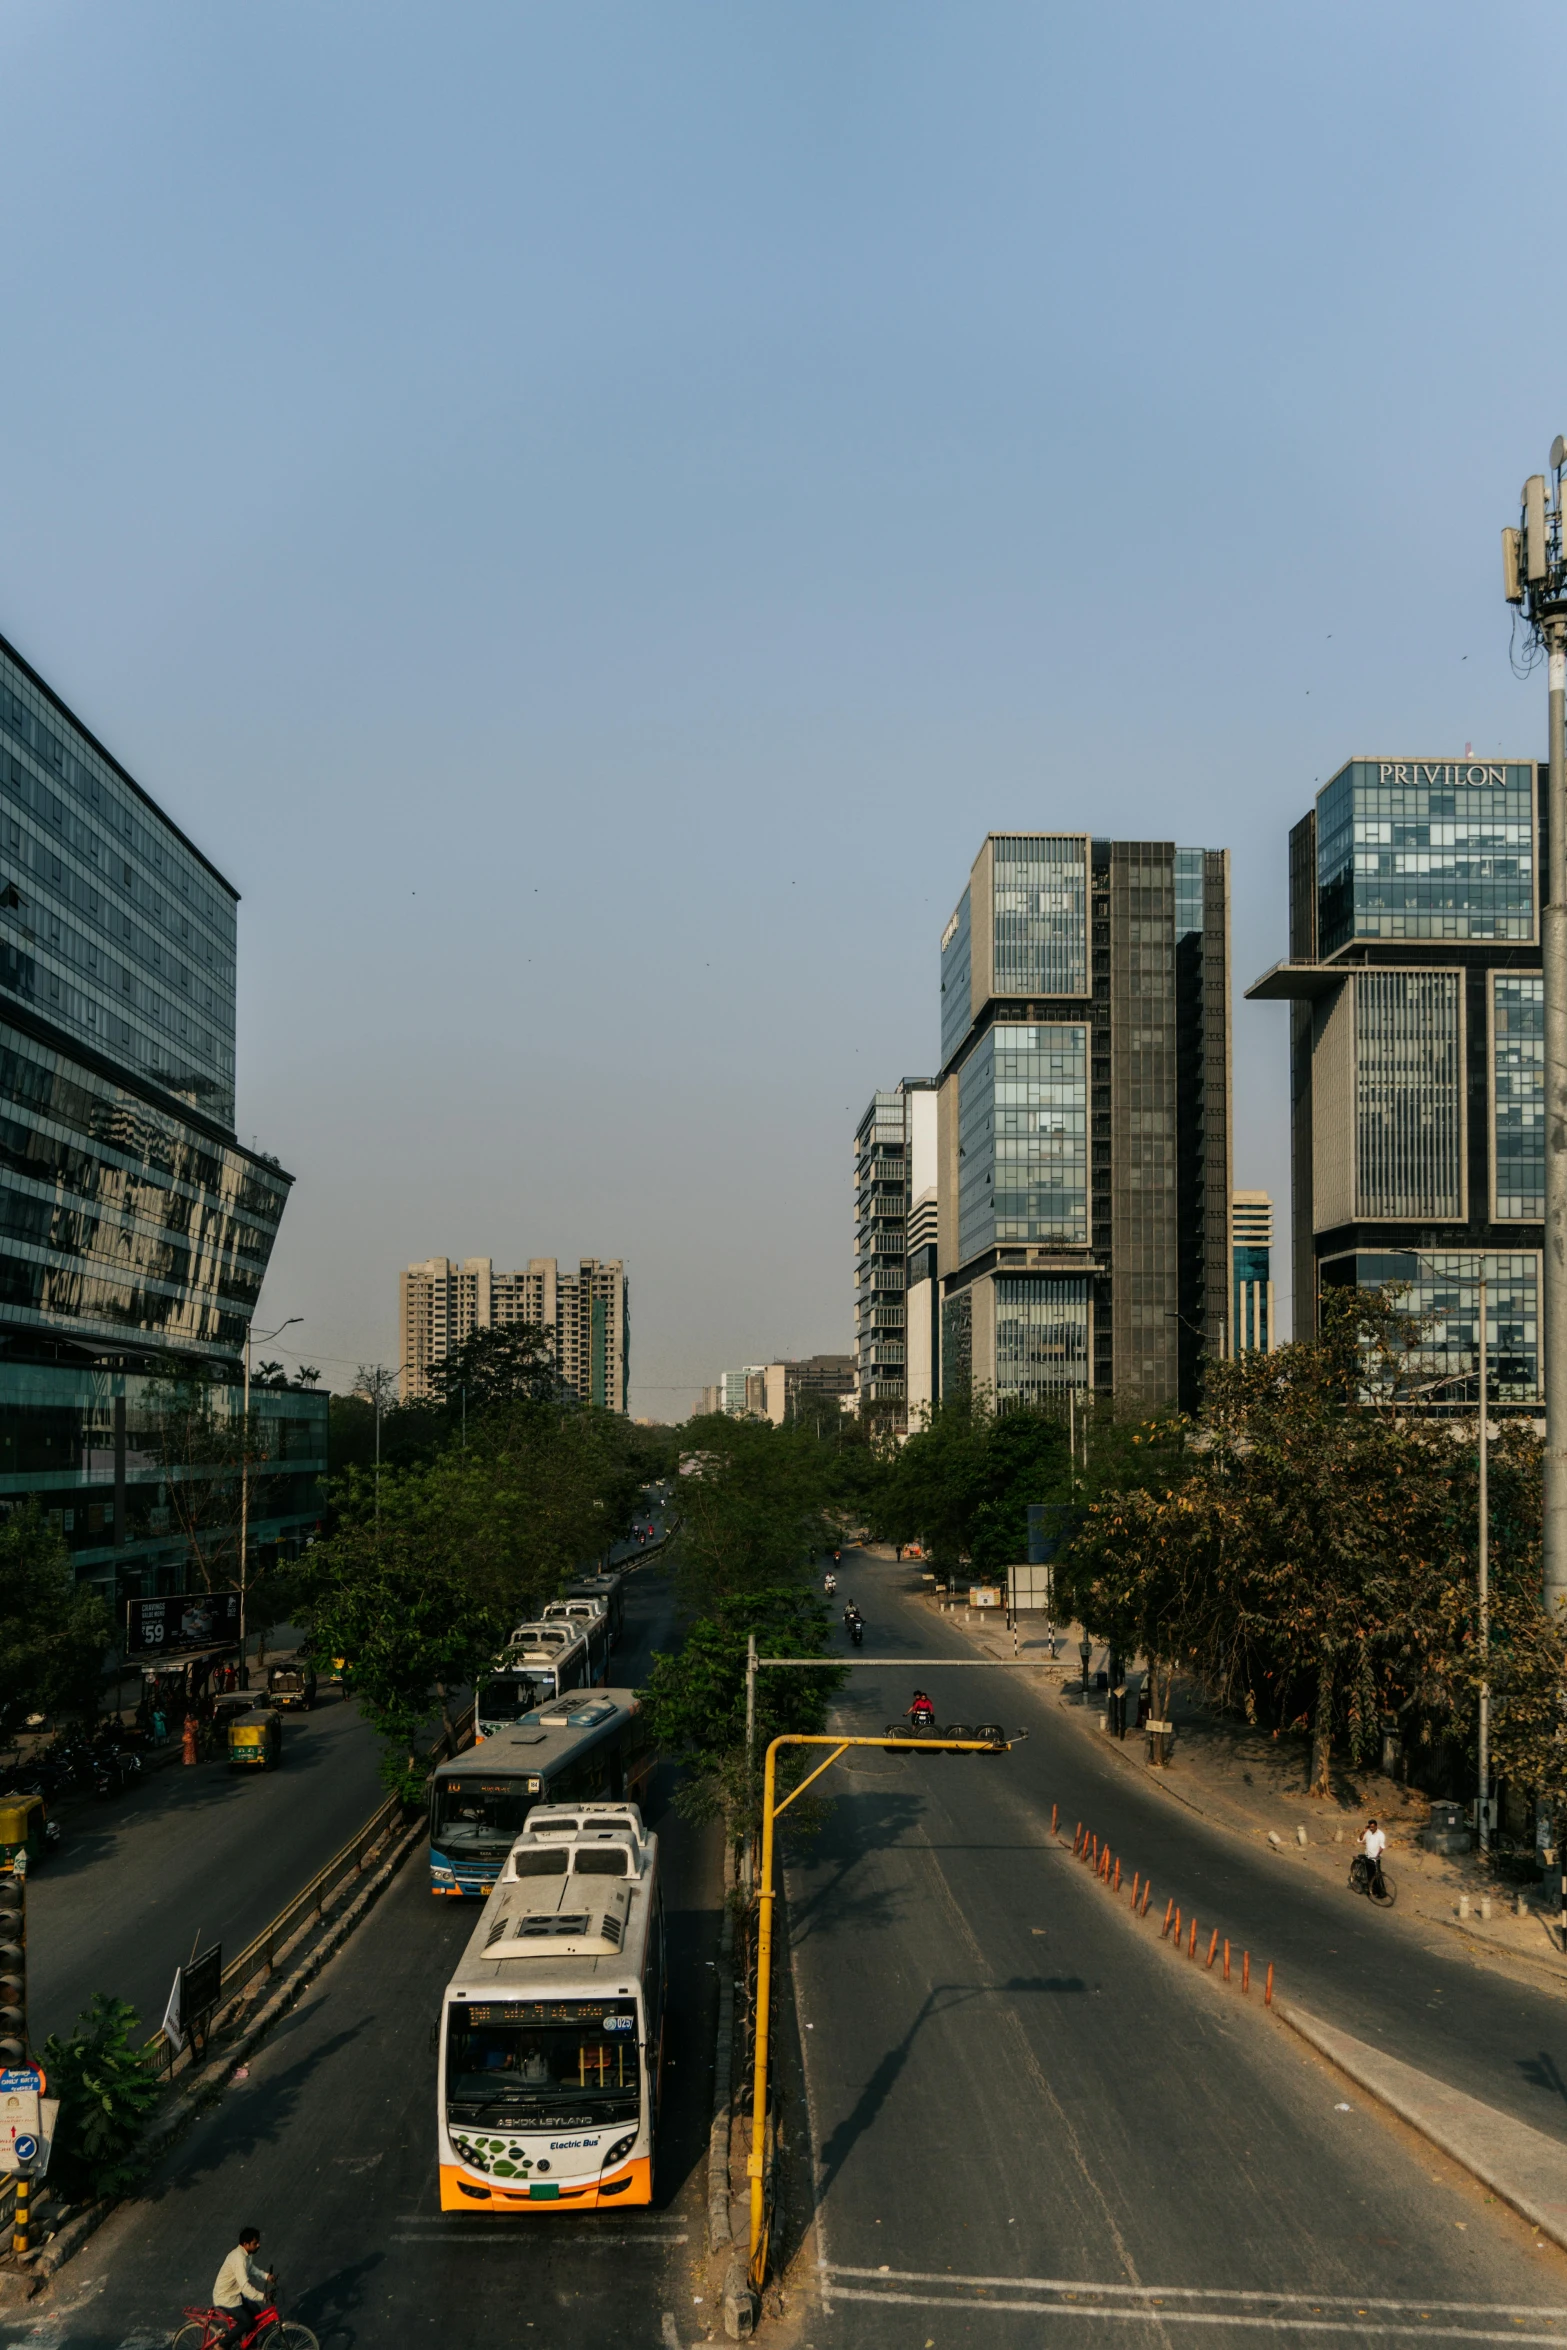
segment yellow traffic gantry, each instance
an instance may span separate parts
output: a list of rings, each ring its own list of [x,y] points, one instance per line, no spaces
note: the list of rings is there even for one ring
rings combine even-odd
[[[760,2293],[766,2269],[768,2227],[764,2203],[764,2162],[770,2021],[770,1965],[774,1899],[774,1828],[777,1817],[848,1749],[857,1747],[923,1753],[1008,1753],[1015,1741],[931,1736],[839,1736],[831,1734],[783,1734],[771,1741],[767,1749],[763,1785],[761,1878],[759,1892],[758,1948],[752,2141],[748,2167],[750,2205],[749,2272],[752,2288]],[[780,1749],[792,1746],[826,1746],[832,1750],[780,1803],[775,1802],[777,1762]]]

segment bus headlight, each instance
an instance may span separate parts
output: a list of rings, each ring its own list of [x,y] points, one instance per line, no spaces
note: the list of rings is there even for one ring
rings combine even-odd
[[[606,2170],[613,2168],[630,2153],[636,2142],[636,2134],[633,2132],[619,2140],[610,2148],[605,2156],[601,2167]]]

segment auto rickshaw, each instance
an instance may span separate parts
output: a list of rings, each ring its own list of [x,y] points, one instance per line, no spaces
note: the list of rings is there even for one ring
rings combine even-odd
[[[273,1665],[268,1671],[268,1692],[273,1706],[282,1709],[312,1710],[317,1694],[317,1678],[313,1667],[301,1660]]]
[[[279,1716],[269,1707],[230,1714],[226,1730],[228,1767],[267,1770],[276,1768],[281,1761],[282,1728]]]
[[[25,1855],[24,1873],[42,1859],[49,1845],[46,1805],[41,1795],[34,1793],[0,1795],[0,1869],[13,1869],[19,1855]]]

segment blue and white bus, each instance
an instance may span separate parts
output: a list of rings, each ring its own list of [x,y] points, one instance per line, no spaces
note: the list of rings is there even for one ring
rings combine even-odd
[[[546,1701],[432,1774],[429,1790],[431,1889],[437,1896],[487,1896],[536,1804],[597,1801],[642,1803],[650,1782],[655,1756],[635,1691],[613,1689],[571,1692],[566,1698]]]

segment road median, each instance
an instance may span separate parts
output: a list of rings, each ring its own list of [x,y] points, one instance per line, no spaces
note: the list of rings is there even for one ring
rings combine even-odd
[[[1567,2146],[1330,2025],[1293,2004],[1280,2001],[1274,2007],[1278,2017],[1355,2084],[1415,2130],[1556,2244],[1567,2249]]]

